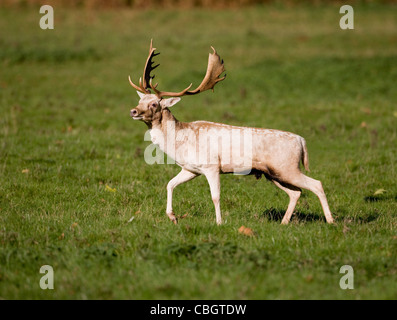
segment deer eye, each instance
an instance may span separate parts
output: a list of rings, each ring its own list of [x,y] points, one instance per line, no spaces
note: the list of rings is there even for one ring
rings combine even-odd
[[[157,107],[156,103],[151,103],[150,107],[155,108]]]

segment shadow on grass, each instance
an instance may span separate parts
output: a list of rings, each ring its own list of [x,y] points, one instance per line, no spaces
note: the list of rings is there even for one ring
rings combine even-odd
[[[365,202],[375,202],[384,201],[393,200],[397,202],[397,195],[371,195],[369,196],[365,196],[364,199]]]
[[[379,218],[379,214],[373,212],[373,213],[366,214],[365,216],[360,216],[351,218],[351,220],[352,220],[359,223],[369,223],[378,219]],[[349,219],[349,217],[347,217],[343,220],[348,221]]]
[[[361,216],[353,216],[355,217],[348,216],[344,216],[338,217],[335,213],[333,216],[336,222],[341,221],[345,221],[359,223],[359,224],[372,222],[378,219],[380,215],[376,212],[372,212]],[[297,220],[300,222],[310,222],[321,221],[325,222],[325,218],[322,212],[318,214],[312,213],[308,213],[297,211],[292,215],[291,220]],[[270,221],[274,221],[281,222],[284,216],[285,210],[281,209],[271,208],[264,211],[261,215]]]
[[[317,221],[321,221],[325,220],[324,216],[322,215],[311,213],[306,213],[298,211],[295,211],[291,218],[291,220],[296,219],[300,221],[310,222]],[[285,210],[283,209],[282,209],[271,208],[266,210],[262,213],[263,217],[264,217],[270,221],[276,221],[281,222],[285,214]]]

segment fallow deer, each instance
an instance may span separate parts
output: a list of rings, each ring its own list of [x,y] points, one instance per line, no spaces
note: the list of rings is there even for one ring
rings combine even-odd
[[[153,58],[157,55],[151,41],[149,53],[139,85],[135,85],[129,76],[129,82],[137,91],[140,98],[138,106],[131,110],[130,114],[133,119],[143,121],[149,128],[152,142],[173,159],[183,169],[167,184],[167,204],[166,213],[173,222],[177,224],[177,219],[173,211],[172,202],[173,191],[175,187],[200,175],[204,175],[208,181],[212,198],[215,208],[217,224],[222,224],[220,204],[220,174],[233,173],[251,174],[259,178],[263,175],[281,189],[287,193],[290,199],[287,210],[282,220],[282,224],[288,224],[301,194],[301,188],[308,189],[317,195],[321,203],[327,223],[334,223],[321,182],[304,175],[300,169],[300,162],[308,172],[309,170],[308,154],[305,139],[295,134],[279,130],[232,126],[224,124],[205,121],[198,121],[187,123],[178,121],[172,114],[169,108],[181,100],[180,96],[195,95],[213,88],[219,82],[227,76],[219,77],[225,71],[223,61],[212,46],[213,52],[209,54],[209,60],[206,74],[200,85],[195,90],[190,90],[192,84],[180,92],[173,92],[159,91],[152,81],[154,77],[150,74],[159,65],[154,65]],[[249,155],[243,156],[244,163],[241,165],[241,146],[243,142],[241,134],[249,137],[245,144],[248,148]],[[223,141],[221,152],[219,148],[219,139]],[[197,143],[198,140],[207,142],[211,139],[212,143]],[[232,135],[236,132],[241,136],[237,139]],[[172,97],[167,99],[163,97]]]

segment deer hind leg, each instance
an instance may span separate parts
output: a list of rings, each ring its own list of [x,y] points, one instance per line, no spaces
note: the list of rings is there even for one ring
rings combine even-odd
[[[334,221],[328,203],[325,193],[323,189],[321,181],[311,178],[307,176],[300,172],[294,177],[287,182],[297,187],[306,189],[311,191],[316,194],[319,199],[327,222],[332,224]]]
[[[282,190],[286,192],[289,196],[290,200],[287,210],[282,220],[281,224],[288,224],[290,220],[297,203],[298,200],[301,194],[301,189],[293,186],[287,185],[283,185],[279,182],[275,180],[272,180],[273,183]]]
[[[191,180],[197,176],[197,174],[196,174],[184,169],[182,169],[177,176],[170,180],[167,186],[167,207],[166,212],[168,216],[175,224],[177,223],[177,219],[173,211],[172,204],[173,191],[176,186],[183,183]]]

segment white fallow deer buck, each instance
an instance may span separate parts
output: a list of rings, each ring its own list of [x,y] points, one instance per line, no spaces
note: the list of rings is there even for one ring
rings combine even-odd
[[[194,90],[190,90],[192,84],[180,92],[169,92],[159,91],[152,81],[154,77],[150,74],[158,65],[154,66],[153,57],[159,54],[155,52],[151,42],[149,53],[144,69],[143,76],[139,81],[139,86],[134,84],[129,76],[129,83],[136,89],[140,99],[138,106],[131,110],[130,114],[133,119],[143,121],[149,128],[152,142],[175,161],[183,169],[167,184],[167,204],[166,213],[173,222],[177,224],[177,219],[173,211],[172,202],[173,191],[175,187],[200,175],[204,175],[207,179],[209,184],[212,198],[215,208],[217,224],[222,224],[220,204],[220,174],[232,173],[239,174],[251,174],[259,178],[263,175],[281,189],[287,193],[290,199],[287,210],[282,220],[282,224],[288,224],[301,194],[301,188],[307,189],[313,192],[319,197],[327,223],[334,223],[321,182],[304,175],[300,169],[300,161],[309,171],[308,154],[304,138],[292,133],[270,129],[239,127],[205,121],[197,121],[189,123],[179,122],[168,109],[179,101],[181,96],[194,95],[213,88],[220,81],[224,80],[225,76],[219,77],[225,71],[223,62],[214,49],[209,55],[207,71],[202,83]],[[242,145],[244,153],[242,157]],[[167,99],[163,97],[172,97]]]

